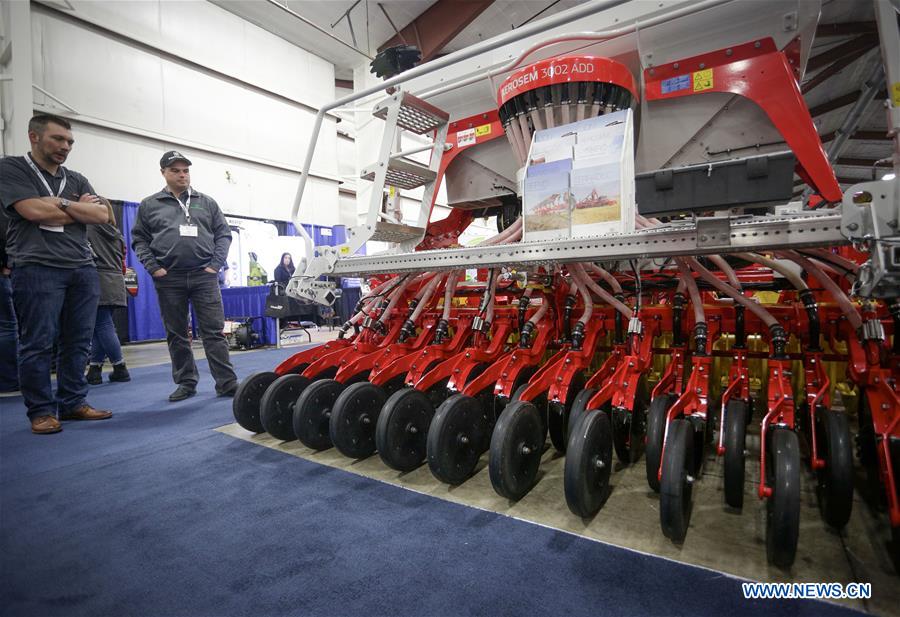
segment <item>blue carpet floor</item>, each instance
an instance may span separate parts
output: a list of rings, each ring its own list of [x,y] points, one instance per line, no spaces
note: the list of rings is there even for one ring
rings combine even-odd
[[[743,601],[739,581],[720,574],[597,543],[579,537],[418,494],[221,435],[211,429],[232,422],[230,399],[215,398],[205,364],[200,362],[204,375],[197,398],[169,405],[170,373],[168,366],[134,369],[132,383],[94,387],[89,400],[96,406],[114,409],[114,419],[95,423],[66,423],[61,435],[32,436],[20,398],[0,399],[0,616],[56,616],[407,615],[746,615],[832,615],[856,613],[833,605],[807,601]],[[239,376],[272,367],[291,352],[282,350],[235,356]]]

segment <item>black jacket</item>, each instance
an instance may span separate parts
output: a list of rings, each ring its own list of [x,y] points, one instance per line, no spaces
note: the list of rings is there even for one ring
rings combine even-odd
[[[274,274],[275,281],[281,284],[286,286],[292,275],[292,272],[282,264],[279,264],[276,268]]]
[[[127,294],[125,286],[123,270],[123,255],[124,241],[121,233],[117,227],[110,223],[99,225],[88,225],[87,236],[93,251],[100,284],[99,306],[127,306]]]
[[[232,238],[230,228],[217,203],[212,198],[191,189],[190,222],[197,227],[197,237],[182,236],[179,227],[188,223],[187,219],[179,203],[172,194],[165,190],[147,198],[141,202],[132,232],[132,249],[150,274],[161,268],[176,272],[196,271],[208,267],[217,271],[225,264]],[[186,191],[180,196],[183,201],[188,196]]]

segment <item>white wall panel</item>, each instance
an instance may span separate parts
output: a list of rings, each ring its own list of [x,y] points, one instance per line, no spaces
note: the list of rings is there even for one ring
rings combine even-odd
[[[138,201],[164,187],[164,182],[159,170],[159,157],[170,146],[164,143],[120,133],[103,128],[74,122],[72,127],[77,142],[66,165],[86,175],[98,192],[112,199]],[[291,206],[299,179],[299,174],[211,154],[184,151],[192,160],[192,185],[215,199],[226,214],[290,221]],[[336,203],[336,183],[310,177],[301,209],[302,221],[325,226],[337,224]],[[130,169],[130,174],[115,173],[119,167]],[[330,202],[336,205],[331,208],[324,205]]]
[[[333,99],[328,88],[310,87],[310,84],[333,83],[334,77],[333,65],[211,3],[194,0],[171,1],[125,0],[116,1],[68,0],[73,8],[72,15],[147,44],[164,49],[170,53],[315,107]]]
[[[301,165],[315,117],[307,110],[232,82],[228,82],[88,30],[52,15],[40,13],[34,17],[34,45],[39,58],[36,82],[85,115],[222,149],[297,167]],[[333,121],[326,121],[314,161],[312,173],[335,176],[337,172]]]
[[[72,106],[84,120],[76,123],[76,147],[71,159],[72,167],[88,175],[99,192],[112,198],[137,201],[163,187],[157,164],[163,151],[177,147],[193,160],[193,185],[214,197],[228,214],[288,220],[315,118],[315,111],[282,97],[314,102],[333,100],[333,65],[205,2],[74,2],[75,15],[135,40],[112,36],[56,11],[37,6],[32,16],[34,82]],[[321,130],[301,212],[303,222],[324,225],[339,224],[337,124],[327,117]],[[63,108],[47,97],[35,91],[34,104],[49,110]],[[177,57],[162,54],[146,45],[158,45]],[[240,80],[222,78],[204,65]],[[259,88],[284,94],[274,95]]]

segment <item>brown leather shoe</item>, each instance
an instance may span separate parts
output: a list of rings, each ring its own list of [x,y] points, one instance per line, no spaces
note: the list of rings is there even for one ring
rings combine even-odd
[[[33,433],[38,434],[49,434],[61,432],[62,428],[59,422],[55,417],[47,415],[38,417],[31,420],[31,428]]]
[[[60,416],[60,420],[101,420],[110,418],[112,416],[112,412],[104,410],[98,410],[85,403],[78,407],[65,413]]]

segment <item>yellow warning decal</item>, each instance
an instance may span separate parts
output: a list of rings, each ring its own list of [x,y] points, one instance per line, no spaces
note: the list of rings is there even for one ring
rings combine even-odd
[[[713,87],[713,69],[705,69],[693,73],[693,91],[696,92],[712,89]]]
[[[485,125],[482,125],[475,128],[475,133],[476,137],[480,137],[485,135],[489,135],[491,132],[491,127],[490,123]]]
[[[340,254],[344,256],[349,255],[350,253],[350,247],[346,245],[344,245],[340,247]]]
[[[891,93],[891,97],[894,107],[900,107],[900,82],[896,82],[892,84]]]

